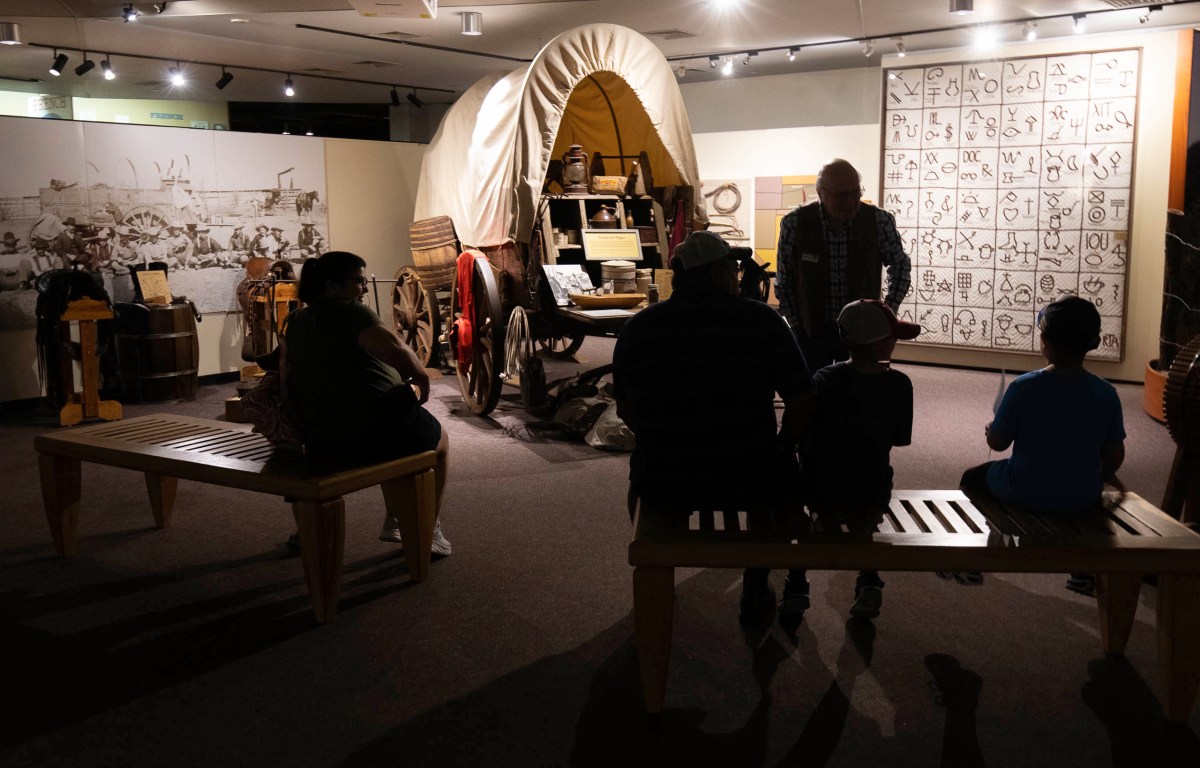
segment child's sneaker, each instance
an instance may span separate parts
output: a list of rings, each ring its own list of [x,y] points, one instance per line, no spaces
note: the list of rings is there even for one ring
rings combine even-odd
[[[1090,574],[1076,573],[1072,573],[1067,580],[1066,586],[1069,590],[1088,597],[1096,597],[1096,583],[1095,576]]]
[[[790,574],[785,582],[783,597],[778,606],[780,624],[797,626],[802,622],[804,614],[810,606],[810,584],[807,578],[802,575],[794,579]]]
[[[882,602],[882,589],[884,584],[875,571],[862,571],[856,580],[855,599],[849,612],[852,617],[872,619],[879,617]]]

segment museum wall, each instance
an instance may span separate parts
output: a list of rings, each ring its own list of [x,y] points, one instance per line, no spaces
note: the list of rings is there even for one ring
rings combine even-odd
[[[105,159],[124,174],[136,174],[144,158],[162,159],[175,153],[186,157],[194,180],[206,176],[224,183],[207,185],[208,190],[257,190],[276,183],[276,171],[295,166],[295,174],[308,173],[296,182],[296,189],[320,188],[323,200],[309,216],[325,231],[327,247],[356,251],[368,261],[368,273],[389,280],[401,266],[411,263],[407,238],[424,144],[270,136],[0,117],[5,138],[0,143],[0,169],[4,174],[5,219],[27,247],[29,223],[46,209],[47,201],[71,200],[58,212],[60,220],[76,210],[75,188],[94,186],[92,160],[84,177],[60,193],[45,180],[66,178],[85,156],[95,156],[103,172]],[[241,367],[242,319],[233,309],[233,291],[242,273],[241,268],[180,270],[172,274],[172,292],[200,299],[206,315],[196,328],[200,347],[200,376],[233,371]],[[34,327],[13,321],[7,312],[0,338],[0,403],[39,397]],[[214,233],[221,227],[224,239],[234,223],[271,220],[271,214],[260,210],[246,192],[196,192],[213,211]],[[108,196],[123,193],[124,180],[112,170],[101,188]],[[244,181],[244,167],[257,163],[270,171],[269,180]],[[156,172],[169,167],[164,160],[152,174],[143,168],[135,187],[157,187]],[[20,303],[6,302],[7,310],[21,309],[32,315],[32,291],[19,291]],[[275,218],[292,232],[297,226],[291,211],[279,204]],[[378,286],[382,306],[390,307],[390,284]],[[47,147],[55,147],[53,163],[43,162]],[[317,180],[305,167],[314,156]],[[280,185],[294,186],[289,175]],[[221,217],[216,210],[237,211]],[[160,209],[168,198],[154,200]],[[115,300],[129,300],[113,291]]]
[[[695,137],[698,162],[703,178],[742,178],[813,175],[828,158],[845,157],[861,171],[868,199],[878,196],[881,155],[879,117],[882,101],[883,71],[875,69],[816,73],[681,85]],[[1148,34],[1090,36],[999,47],[993,54],[998,58],[1132,47],[1142,47],[1141,80],[1132,203],[1129,279],[1127,293],[1124,358],[1121,362],[1094,362],[1093,371],[1110,379],[1141,383],[1147,361],[1157,357],[1162,287],[1177,36],[1173,31]],[[897,359],[942,364],[1023,371],[1041,366],[1041,358],[1036,355],[900,345]],[[881,66],[914,66],[969,60],[970,52],[961,50],[884,59]],[[780,121],[781,114],[796,122]]]

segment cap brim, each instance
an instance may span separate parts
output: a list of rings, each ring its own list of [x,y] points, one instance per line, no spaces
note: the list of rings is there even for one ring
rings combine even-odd
[[[915,338],[922,332],[922,325],[904,321],[897,321],[893,331],[894,337],[899,340],[910,340]]]

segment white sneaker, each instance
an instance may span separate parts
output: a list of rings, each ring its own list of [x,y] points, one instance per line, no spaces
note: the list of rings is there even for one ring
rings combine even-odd
[[[451,544],[442,532],[440,519],[435,525],[432,536],[432,544],[431,549],[432,553],[444,556],[451,555]],[[396,518],[387,516],[379,535],[380,541],[402,543],[402,538]]]
[[[451,544],[442,532],[440,520],[435,523],[432,538],[431,552],[443,556],[449,556],[451,553]]]

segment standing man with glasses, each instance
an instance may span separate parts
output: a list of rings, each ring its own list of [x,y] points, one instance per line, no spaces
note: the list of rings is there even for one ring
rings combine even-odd
[[[863,189],[858,171],[845,159],[836,159],[824,166],[817,176],[818,201],[793,208],[782,220],[777,251],[776,290],[781,312],[795,333],[811,372],[848,357],[848,350],[838,331],[837,316],[846,304],[859,299],[881,299],[883,268],[887,268],[887,291],[882,300],[897,314],[910,285],[911,265],[891,214],[861,200]]]

